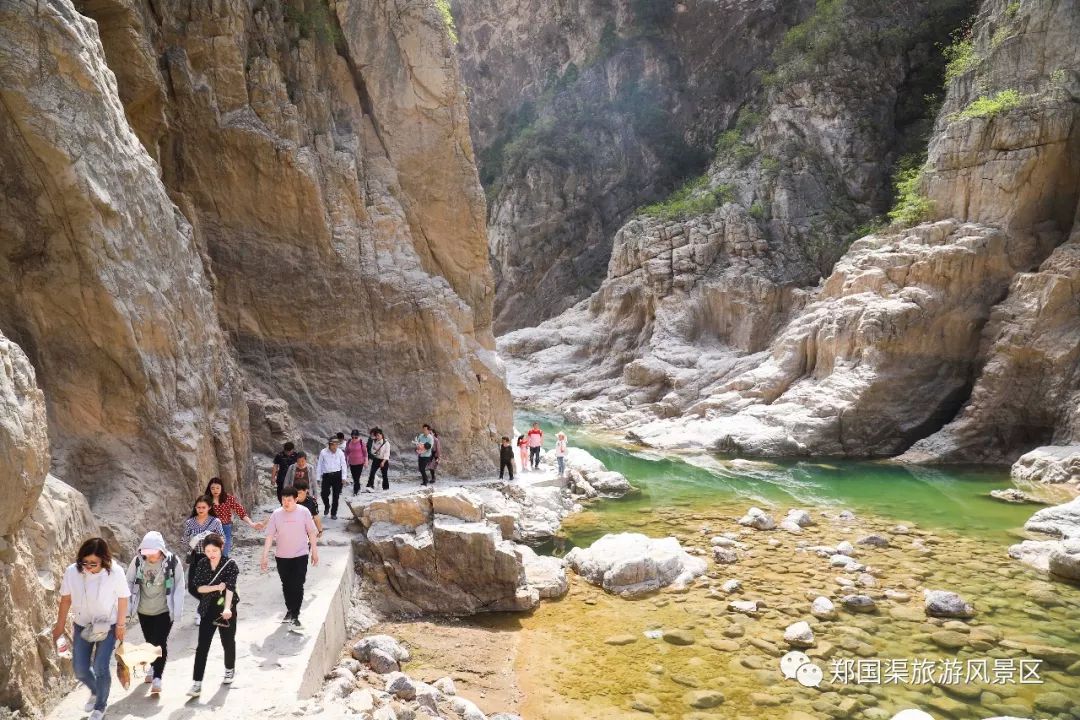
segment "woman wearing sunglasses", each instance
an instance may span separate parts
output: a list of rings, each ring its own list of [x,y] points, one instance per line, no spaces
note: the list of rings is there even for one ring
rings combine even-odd
[[[57,621],[52,634],[55,641],[65,633],[69,610],[73,620],[73,666],[76,677],[90,689],[91,695],[83,710],[90,713],[90,720],[101,720],[105,711],[111,687],[110,662],[117,642],[123,642],[125,635],[125,622],[130,591],[123,568],[113,568],[111,553],[105,540],[101,538],[91,538],[83,543],[78,552],[76,561],[65,570],[60,591],[61,596]]]
[[[238,599],[236,588],[239,571],[236,561],[223,555],[224,538],[216,533],[210,533],[203,542],[203,556],[195,564],[190,575],[188,585],[189,592],[199,600],[199,631],[193,671],[193,684],[187,695],[193,697],[200,696],[208,653],[215,631],[219,634],[224,651],[225,672],[223,684],[231,684],[234,678],[236,649],[235,640],[237,619],[235,612]]]

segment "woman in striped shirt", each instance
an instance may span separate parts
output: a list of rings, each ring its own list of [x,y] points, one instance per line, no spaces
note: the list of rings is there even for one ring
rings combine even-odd
[[[188,566],[193,566],[203,555],[203,545],[206,538],[210,533],[224,534],[221,521],[210,513],[213,502],[211,498],[204,495],[197,498],[194,504],[191,516],[185,520],[183,538],[184,543],[191,549],[188,558]]]
[[[224,553],[227,558],[231,554],[233,530],[232,517],[234,513],[249,526],[258,531],[263,529],[266,523],[257,523],[252,521],[245,509],[236,497],[226,492],[223,480],[218,477],[212,477],[209,482],[204,494],[212,500],[212,514],[220,520],[222,526],[225,543]]]

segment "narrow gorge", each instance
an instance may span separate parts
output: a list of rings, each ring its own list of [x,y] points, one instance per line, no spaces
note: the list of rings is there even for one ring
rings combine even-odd
[[[148,704],[114,682],[115,717],[238,713],[374,720],[558,720],[573,718],[948,720],[1080,720],[1080,16],[1078,0],[176,0],[0,0],[0,433],[7,498],[0,520],[0,717],[67,718],[75,706],[71,668],[50,639],[62,576],[83,539],[100,535],[126,564],[146,530],[161,530],[171,544],[209,477],[222,477],[258,518],[276,507],[269,466],[285,441],[315,457],[329,434],[382,427],[393,446],[390,492],[344,493],[341,520],[323,513],[334,602],[301,643],[306,664],[293,679],[269,638],[240,638],[250,684],[210,702]],[[841,670],[922,660],[1036,668],[1039,682],[839,675]],[[261,613],[278,580],[256,572],[261,535],[240,527],[241,615]],[[412,438],[424,422],[436,426],[442,451],[436,488],[420,487]],[[825,674],[815,680],[784,667],[793,653]],[[532,469],[525,434],[533,423],[544,439]],[[505,437],[516,473],[504,481],[499,448]]]

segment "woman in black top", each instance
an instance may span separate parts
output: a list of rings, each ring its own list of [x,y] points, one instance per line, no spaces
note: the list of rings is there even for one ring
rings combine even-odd
[[[199,600],[199,614],[200,618],[198,641],[195,657],[192,688],[187,693],[194,698],[201,694],[202,684],[209,648],[216,629],[219,633],[224,651],[225,674],[223,684],[233,683],[235,668],[235,639],[237,619],[235,612],[238,598],[235,588],[240,569],[234,560],[223,556],[224,538],[215,532],[204,540],[204,554],[193,567],[189,576],[188,591]]]

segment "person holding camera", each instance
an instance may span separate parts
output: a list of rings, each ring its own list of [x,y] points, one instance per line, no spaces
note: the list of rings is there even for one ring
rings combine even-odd
[[[432,458],[432,451],[435,441],[430,425],[424,424],[422,427],[422,432],[414,438],[414,444],[418,459],[418,466],[421,477],[421,486],[425,486],[429,484],[429,480],[433,483],[433,479],[429,478],[428,471],[428,466]]]
[[[193,671],[193,685],[187,694],[191,697],[198,697],[201,693],[206,663],[210,647],[215,631],[219,634],[224,652],[224,684],[232,684],[235,674],[236,645],[235,641],[237,618],[235,613],[238,597],[236,590],[239,568],[235,560],[224,555],[224,538],[220,534],[212,533],[203,540],[203,555],[197,562],[189,575],[188,590],[199,602],[199,631]]]
[[[113,568],[111,553],[105,540],[96,536],[85,541],[78,551],[76,561],[66,569],[61,584],[58,617],[52,632],[54,642],[64,635],[69,611],[73,621],[73,667],[77,679],[89,688],[91,695],[84,708],[91,720],[101,720],[105,711],[111,687],[110,664],[116,644],[124,641],[128,602],[130,592],[124,571],[121,567]]]

